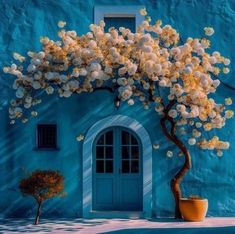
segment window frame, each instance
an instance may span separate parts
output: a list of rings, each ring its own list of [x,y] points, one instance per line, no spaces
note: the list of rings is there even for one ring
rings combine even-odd
[[[129,175],[136,175],[138,176],[142,171],[143,173],[143,156],[141,156],[143,148],[142,147],[142,143],[138,135],[132,130],[127,127],[120,126],[116,125],[118,126],[114,126],[106,128],[98,134],[97,135],[94,141],[93,147],[93,157],[94,163],[93,172],[96,174],[103,175],[107,174],[108,175],[113,174],[114,176],[115,172],[115,160],[117,160],[117,158],[115,158],[115,154],[114,150],[115,144],[118,142],[114,140],[117,129],[120,133],[121,138],[118,140],[120,148],[120,157],[118,160],[118,165],[122,176]],[[97,153],[96,148],[101,146],[105,147],[104,148],[112,146],[113,150],[113,155],[112,159],[106,159],[106,155],[102,158],[97,158]],[[107,160],[113,162],[113,172],[106,172],[106,165],[104,165],[104,172],[97,172],[97,163],[96,165],[97,160],[100,161],[104,161],[104,164],[105,164]],[[98,144],[99,138],[111,131],[113,132],[113,140],[112,145],[108,144],[106,144],[106,140],[105,139],[103,144]],[[122,148],[123,146],[127,146],[130,150],[130,157],[125,159],[122,158]],[[128,144],[122,144],[122,132],[124,131],[129,134],[129,140],[130,140]],[[128,161],[129,163],[129,172],[123,172],[122,169],[122,162],[124,161]],[[132,154],[132,147],[138,147],[138,156],[137,158],[133,158],[131,152]],[[131,166],[133,162],[138,162],[138,172],[132,172]],[[136,143],[132,144],[131,136],[135,137]]]
[[[111,6],[95,6],[94,9],[94,23],[97,24],[106,17],[115,17],[119,18],[123,17],[126,18],[130,17],[130,18],[134,17],[135,19],[135,27],[136,31],[139,24],[141,24],[144,19],[144,16],[143,16],[139,13],[140,9],[144,8],[146,6],[141,5],[129,6],[131,5],[123,6],[113,6],[109,5]]]
[[[36,126],[36,148],[34,149],[39,150],[53,151],[58,150],[58,136],[57,138],[58,132],[58,127],[56,123],[38,123]],[[55,126],[55,145],[53,147],[47,146],[40,146],[40,142],[39,140],[40,134],[39,130],[40,126]]]

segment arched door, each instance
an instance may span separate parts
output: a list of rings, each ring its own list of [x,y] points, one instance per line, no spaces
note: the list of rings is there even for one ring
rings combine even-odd
[[[142,152],[141,145],[138,139],[134,133],[125,128],[114,127],[107,129],[99,134],[95,142],[93,154],[93,210],[141,211],[143,207],[143,195],[142,193],[143,185]]]

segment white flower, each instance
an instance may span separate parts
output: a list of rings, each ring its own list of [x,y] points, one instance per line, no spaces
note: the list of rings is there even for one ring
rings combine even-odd
[[[44,51],[40,51],[38,54],[38,58],[41,59],[45,58],[45,52]]]
[[[159,86],[164,87],[168,86],[167,85],[166,81],[167,80],[163,79],[159,82]]]
[[[127,69],[128,74],[130,75],[134,75],[136,73],[137,69],[137,65],[135,64],[131,64]]]
[[[85,68],[81,68],[79,72],[81,76],[86,76],[87,74],[87,70]]]
[[[163,105],[158,105],[155,107],[155,111],[159,113],[160,115],[164,109]]]
[[[41,85],[38,81],[34,81],[32,85],[33,88],[36,89],[40,89],[41,87]]]
[[[20,62],[24,62],[25,61],[25,57],[24,57],[18,53],[14,52],[13,55],[13,57],[14,59],[19,61]]]
[[[14,110],[14,115],[19,118],[20,117],[22,116],[22,109],[20,107],[16,107]]]
[[[97,71],[101,70],[101,65],[98,63],[91,63],[90,67],[90,71]]]
[[[225,118],[228,119],[232,118],[234,116],[234,112],[232,110],[229,110],[225,111]]]
[[[36,66],[32,64],[30,64],[27,69],[28,72],[32,72],[36,70]]]
[[[76,69],[74,69],[71,75],[77,78],[78,76],[79,78],[79,71]]]
[[[16,97],[18,98],[22,98],[24,95],[25,89],[24,88],[20,86],[17,90],[16,93]]]
[[[70,90],[67,90],[63,92],[63,96],[68,98],[69,97],[73,94],[72,93]]]
[[[30,103],[32,102],[32,97],[30,96],[28,96],[25,98],[25,102]]]
[[[160,147],[160,145],[156,143],[154,144],[153,145],[154,150],[155,149],[159,149]]]
[[[81,134],[80,135],[76,137],[76,140],[80,142],[81,141],[84,139],[84,136],[85,135]]]
[[[177,111],[182,112],[186,110],[186,106],[181,104],[178,104],[176,107]]]
[[[35,111],[32,111],[31,114],[31,115],[35,117],[39,114]]]
[[[139,9],[141,10],[139,11],[142,16],[146,16],[147,14],[146,8],[141,8],[143,9]]]
[[[230,71],[230,69],[226,67],[224,69],[223,67],[223,72],[224,74],[228,74]]]
[[[99,26],[104,28],[105,27],[105,23],[104,20],[100,20],[99,25]]]
[[[54,92],[54,88],[52,86],[48,86],[46,89],[46,92],[48,95],[53,93]]]
[[[130,86],[122,86],[118,88],[119,94],[120,92],[121,99],[125,101],[125,100],[129,99],[132,95],[132,90]]]
[[[22,120],[22,123],[24,123],[28,122],[28,118],[22,118],[21,122]]]
[[[113,67],[108,67],[106,66],[104,71],[108,74],[112,74],[113,69],[111,68]]]
[[[175,118],[177,117],[177,111],[173,109],[169,111],[168,114],[170,117]]]
[[[230,59],[225,58],[224,61],[224,65],[228,66],[230,63]]]
[[[8,67],[4,67],[3,70],[4,73],[9,73],[10,72],[10,68]]]
[[[24,104],[24,108],[29,109],[32,105],[33,104],[29,103],[25,102]]]
[[[169,94],[168,96],[168,100],[173,100],[175,96],[174,94]]]
[[[212,64],[216,64],[217,62],[217,61],[216,57],[212,56],[209,58],[210,63]]]
[[[195,129],[193,129],[192,135],[197,138],[201,136],[201,132]]]
[[[68,81],[68,76],[64,75],[60,75],[59,77],[62,82],[65,83]]]
[[[150,88],[150,84],[149,83],[145,83],[143,86],[144,89],[147,90]]]
[[[219,157],[223,156],[223,154],[222,150],[217,150],[217,156]]]
[[[98,79],[99,77],[99,72],[98,71],[94,71],[92,72],[91,73],[91,77],[94,81],[94,79]]]
[[[216,89],[220,84],[220,80],[216,79],[217,80],[213,80],[213,85]]]
[[[184,70],[185,74],[191,74],[192,72],[192,68],[189,66],[187,66]]]
[[[205,27],[204,29],[205,35],[210,36],[212,36],[214,33],[214,29],[211,27]]]
[[[64,21],[59,21],[58,24],[57,24],[59,28],[63,28],[66,24],[66,22]]]
[[[11,125],[15,124],[15,120],[11,120],[10,123]]]
[[[134,105],[134,100],[132,99],[130,99],[127,101],[128,105]]]
[[[232,105],[232,99],[230,98],[226,98],[225,101],[225,105]]]
[[[128,84],[128,82],[126,78],[125,77],[121,77],[117,79],[117,83],[121,86],[124,86]]]
[[[75,80],[70,80],[68,83],[69,86],[71,90],[77,90],[79,87],[79,81]]]
[[[13,71],[17,69],[17,65],[13,63],[11,66],[11,70],[13,70]]]
[[[131,85],[129,86],[134,85],[134,80],[132,78],[128,78],[127,81],[128,85]]]
[[[196,122],[195,126],[198,128],[201,128],[202,127],[202,123],[200,122]]]
[[[189,145],[195,145],[196,143],[196,139],[194,138],[189,138],[188,141]]]
[[[49,80],[50,80],[54,79],[55,75],[53,72],[48,72],[46,73],[45,74],[45,78]]]
[[[166,155],[168,156],[166,157],[173,157],[173,152],[171,151],[167,151]]]
[[[223,150],[229,149],[230,145],[230,143],[228,142],[221,142],[223,143],[216,148],[221,149],[225,149]]]
[[[11,107],[12,106],[16,106],[16,100],[12,99],[10,102]]]

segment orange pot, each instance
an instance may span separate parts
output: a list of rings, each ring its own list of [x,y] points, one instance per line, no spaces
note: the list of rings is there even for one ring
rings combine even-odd
[[[192,221],[196,222],[203,221],[206,215],[208,208],[208,200],[206,199],[195,199],[185,198],[181,198],[179,203],[179,207],[182,215],[184,219],[188,221]]]

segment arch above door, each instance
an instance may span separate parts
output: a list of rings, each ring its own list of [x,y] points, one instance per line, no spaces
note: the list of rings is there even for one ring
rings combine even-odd
[[[151,217],[152,213],[152,144],[149,136],[147,132],[143,126],[137,121],[127,116],[119,115],[114,115],[100,120],[93,125],[88,131],[85,137],[83,145],[83,200],[82,204],[83,216],[85,218],[89,218],[93,217],[92,214],[92,158],[93,144],[98,134],[105,129],[110,127],[114,127],[118,126],[127,128],[131,130],[136,133],[141,142],[142,146],[143,158],[143,210],[142,217]],[[106,218],[110,218],[110,216]]]

